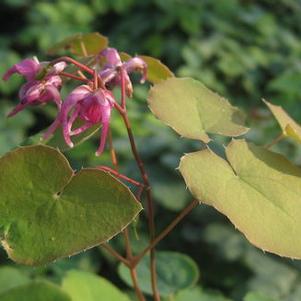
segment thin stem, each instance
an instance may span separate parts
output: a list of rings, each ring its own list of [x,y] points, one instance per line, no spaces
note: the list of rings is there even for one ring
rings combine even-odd
[[[127,267],[129,268],[132,281],[135,292],[137,297],[139,301],[146,301],[142,292],[139,286],[136,269],[136,267],[132,265],[133,257],[130,241],[128,229],[126,228],[123,233],[124,233],[125,242],[126,248],[126,260],[128,263]],[[121,175],[118,172],[118,162],[113,143],[112,137],[110,134],[110,140],[109,147],[110,145],[111,154],[115,154],[115,156],[111,156],[112,162],[116,169],[117,170],[113,170],[109,168],[103,166],[103,168],[108,169],[106,170],[110,169],[110,172]],[[123,175],[121,176],[128,181],[135,181]],[[137,182],[140,186],[142,184],[138,182]]]
[[[85,82],[85,83],[89,82],[89,80],[85,78],[81,77],[68,73],[64,72],[60,72],[60,75],[66,77],[80,81]]]
[[[82,78],[85,79],[87,79],[87,77],[83,74],[81,70],[77,70],[78,75]]]
[[[134,289],[139,300],[140,301],[145,301],[144,295],[143,294],[139,286],[137,274],[136,269],[132,264],[131,266],[129,266],[131,276]],[[132,262],[133,256],[130,243],[129,233],[127,227],[124,231],[125,244],[126,248],[126,256],[128,261],[131,262]]]
[[[143,189],[144,185],[143,184],[133,179],[126,176],[111,168],[107,166],[98,166],[95,168],[111,173],[117,177],[126,181],[138,187],[142,187]]]
[[[120,261],[128,267],[130,267],[130,263],[127,259],[122,256],[116,251],[108,244],[103,244],[101,247],[104,249],[114,257],[118,260]]]
[[[118,162],[116,152],[113,145],[112,132],[110,127],[108,136],[109,144],[111,159],[112,163],[116,171],[118,172]]]
[[[96,70],[94,70],[93,79],[94,89],[98,89],[98,85],[99,81],[98,80],[98,76]]]
[[[51,61],[50,65],[53,65],[59,62],[60,62],[64,61],[72,64],[75,65],[84,71],[90,74],[90,75],[94,75],[94,70],[83,64],[72,58],[67,56],[63,56],[63,57],[58,58],[52,61]]]
[[[132,151],[133,154],[138,166],[143,182],[146,188],[147,205],[148,209],[148,224],[150,235],[150,241],[154,240],[155,233],[154,212],[152,195],[150,185],[146,171],[142,160],[138,152],[135,142],[129,119],[126,111],[121,114],[122,117],[126,126],[127,131]],[[155,260],[155,251],[153,247],[150,251],[150,262],[151,282],[154,300],[156,301],[160,301],[160,296],[157,285],[156,261]],[[122,94],[125,93],[124,88],[123,89]]]
[[[83,53],[83,54],[86,58],[88,55],[86,47],[83,41],[81,39],[80,43],[81,49]]]
[[[121,82],[122,91],[121,96],[121,106],[125,111],[126,107],[126,99],[125,82],[125,71],[121,66],[120,70]]]
[[[195,208],[199,203],[197,200],[193,200],[188,206],[184,208],[174,220],[149,244],[149,246],[144,249],[140,254],[135,257],[135,265],[137,265],[142,258],[151,250],[163,239],[170,233],[185,216],[191,212],[191,210]]]
[[[275,138],[272,140],[272,142],[264,146],[266,147],[263,148],[269,149],[274,145],[276,144],[284,138],[284,136],[282,132],[281,134],[280,134]]]

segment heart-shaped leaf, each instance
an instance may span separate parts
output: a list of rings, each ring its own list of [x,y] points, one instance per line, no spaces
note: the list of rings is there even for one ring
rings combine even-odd
[[[284,136],[287,136],[292,138],[298,142],[301,143],[301,126],[287,114],[287,113],[281,106],[277,106],[270,103],[269,102],[264,100],[265,103],[268,107],[278,122],[282,130]]]
[[[157,275],[158,281],[158,288],[162,296],[168,296],[186,288],[193,286],[197,281],[199,277],[199,271],[195,262],[188,256],[180,253],[172,252],[157,252],[156,255]],[[149,269],[150,265],[150,259],[148,255],[142,259],[137,268],[137,274],[141,290],[148,294],[152,294],[151,281],[151,277]],[[119,276],[131,287],[132,285],[131,277],[128,268],[121,264],[119,267]]]
[[[132,221],[142,208],[128,188],[109,174],[95,169],[83,169],[77,173],[74,173],[65,157],[57,150],[47,146],[37,145],[18,148],[0,159],[0,234],[2,244],[11,258],[17,262],[32,265],[49,263],[55,259],[71,255],[100,244],[118,233]]]
[[[301,201],[301,170],[281,155],[248,143],[243,140],[233,140],[226,149],[226,154],[228,162],[218,156],[208,149],[186,155],[181,159],[180,169],[188,187],[194,196],[200,201],[213,206],[219,211],[226,215],[239,230],[244,233],[248,240],[261,249],[284,256],[295,258],[301,258]]]
[[[30,301],[28,300],[37,301],[71,301],[71,298],[59,287],[49,282],[41,281],[33,282],[29,284],[17,287],[6,292],[0,296],[1,301]]]
[[[63,290],[69,294],[72,298],[72,301],[97,301],[101,300],[114,301],[129,301],[128,297],[112,284],[110,282],[103,278],[87,272],[73,270],[68,272],[66,276],[63,280],[62,286]]]
[[[93,32],[95,33],[77,34],[69,37],[51,47],[48,51],[49,54],[54,54],[63,49],[70,50],[73,54],[81,56],[97,55],[104,49],[108,47],[108,39],[104,36],[97,32]]]
[[[151,111],[162,121],[171,127],[181,135],[188,138],[201,140],[207,143],[211,140],[206,133],[218,134],[226,136],[238,136],[246,133],[248,129],[243,125],[245,117],[243,113],[235,107],[231,106],[227,100],[214,93],[203,85],[201,82],[188,78],[170,78],[160,83],[155,85],[150,91],[148,99]]]

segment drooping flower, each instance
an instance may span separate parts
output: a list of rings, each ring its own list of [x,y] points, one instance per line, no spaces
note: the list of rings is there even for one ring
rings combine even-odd
[[[27,106],[30,105],[37,105],[45,103],[49,101],[54,101],[59,109],[61,105],[61,98],[59,92],[62,84],[62,80],[58,74],[66,67],[66,62],[61,62],[56,64],[52,66],[49,66],[48,62],[39,62],[37,58],[31,59],[26,59],[16,64],[9,69],[3,76],[3,80],[7,80],[15,73],[22,75],[27,81],[21,88],[19,92],[20,103],[7,115],[10,117],[16,114]]]
[[[114,98],[111,92],[105,89],[100,88],[94,91],[89,85],[82,85],[73,90],[67,97],[63,104],[60,112],[56,119],[44,135],[44,139],[47,139],[57,128],[60,124],[62,126],[63,134],[66,144],[73,148],[73,144],[71,140],[71,136],[79,134],[96,124],[102,124],[100,143],[95,155],[99,155],[103,152],[109,127],[111,112],[115,102]],[[83,125],[76,129],[72,129],[73,124],[77,118],[83,121]]]
[[[131,97],[133,92],[133,88],[132,83],[128,75],[133,72],[139,72],[142,74],[141,83],[145,82],[147,75],[147,65],[142,59],[138,57],[134,57],[123,63],[122,62],[119,54],[117,50],[113,48],[107,48],[101,52],[99,55],[105,57],[106,63],[103,68],[100,72],[100,75],[104,83],[108,86],[113,86],[121,85],[122,75],[124,78],[127,97]]]

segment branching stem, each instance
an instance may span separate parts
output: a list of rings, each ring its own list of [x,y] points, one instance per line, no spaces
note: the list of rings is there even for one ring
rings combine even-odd
[[[121,109],[123,110],[119,110],[122,117],[127,130],[132,152],[140,172],[145,188],[147,201],[148,215],[148,225],[150,236],[150,242],[152,242],[155,236],[155,229],[154,214],[153,199],[150,185],[147,173],[145,169],[144,164],[138,152],[131,126],[126,109],[125,102],[126,92],[125,87],[125,83],[123,70],[121,70]],[[155,250],[153,247],[150,251],[150,262],[151,284],[153,293],[154,301],[160,301],[160,296],[157,285],[157,274],[156,269]]]
[[[190,202],[188,206],[184,208],[174,220],[156,237],[141,253],[134,258],[134,265],[137,265],[144,256],[152,249],[163,239],[170,233],[185,216],[190,213],[192,209],[196,207],[199,203],[197,200],[192,200],[194,201]]]

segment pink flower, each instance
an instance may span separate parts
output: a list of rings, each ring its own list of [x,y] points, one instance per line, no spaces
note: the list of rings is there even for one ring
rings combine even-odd
[[[122,75],[124,78],[127,97],[132,97],[133,89],[131,81],[129,77],[129,74],[136,71],[142,73],[141,84],[146,80],[147,72],[147,65],[140,57],[136,57],[129,59],[126,63],[122,63],[121,59],[117,50],[113,48],[107,48],[100,53],[101,56],[105,57],[106,63],[103,68],[100,72],[100,75],[104,83],[108,85],[108,86],[112,86],[121,85]]]
[[[57,128],[61,123],[65,141],[70,147],[74,147],[70,137],[79,134],[96,124],[101,124],[102,128],[100,144],[95,155],[99,155],[103,152],[109,127],[111,112],[115,102],[114,98],[111,92],[105,89],[98,89],[94,91],[87,85],[82,85],[73,90],[67,97],[63,104],[60,112],[56,119],[44,135],[44,139],[47,139]],[[76,129],[72,129],[73,124],[78,117],[80,119],[85,122],[82,126]]]
[[[58,74],[66,67],[66,63],[62,62],[56,64],[52,66],[48,66],[47,62],[40,63],[36,58],[31,59],[26,59],[18,63],[13,66],[4,74],[3,79],[8,80],[15,72],[25,77],[27,81],[21,88],[19,92],[20,103],[7,115],[10,117],[16,114],[27,106],[30,105],[37,105],[45,103],[49,101],[53,100],[60,109],[61,103],[61,99],[59,91],[62,85],[62,81]]]

